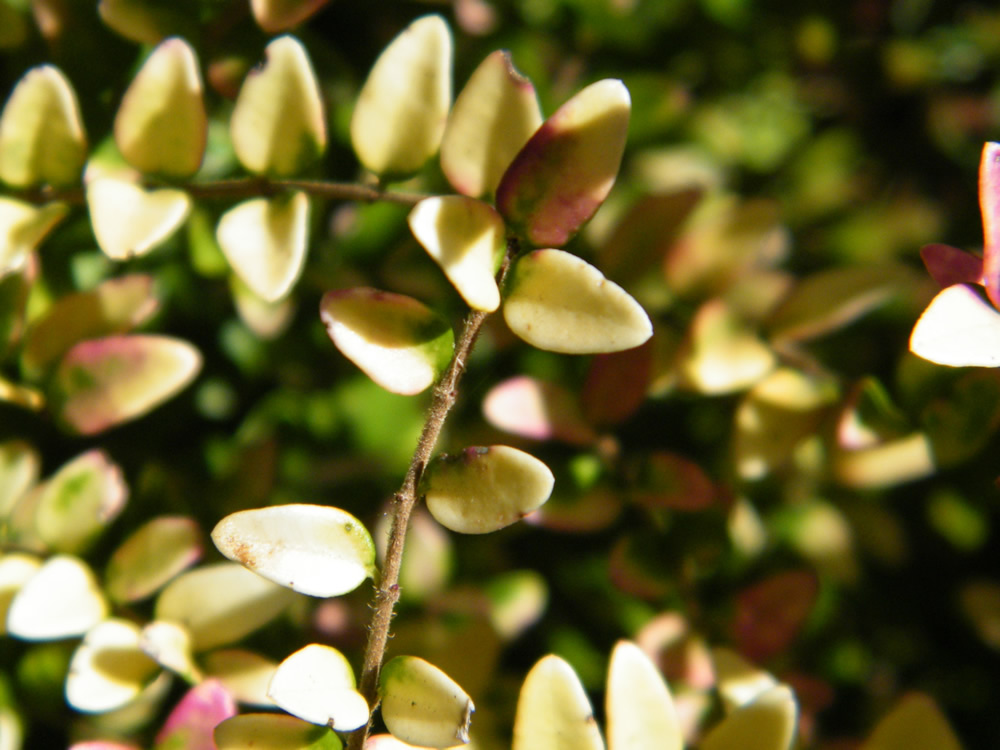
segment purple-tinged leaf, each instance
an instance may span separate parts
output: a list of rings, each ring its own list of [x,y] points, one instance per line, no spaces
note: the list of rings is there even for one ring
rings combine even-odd
[[[624,150],[631,104],[628,91],[620,80],[606,79],[589,86],[570,99],[539,128],[518,154],[502,177],[496,193],[496,207],[515,231],[536,247],[561,247],[590,219],[606,198],[616,178]]]
[[[972,254],[951,246],[942,244],[929,244],[921,248],[920,252],[921,258],[929,274],[942,288],[960,283],[983,284],[983,259]]]
[[[619,352],[598,355],[593,358],[582,390],[581,399],[583,411],[590,423],[602,426],[620,424],[636,412],[645,400],[652,379],[654,350],[651,340],[640,346]]]
[[[732,626],[733,637],[739,652],[754,662],[764,661],[786,649],[800,631],[816,600],[819,592],[819,583],[815,574],[810,571],[786,571],[772,576],[742,591],[737,597],[735,617]]]
[[[707,474],[693,461],[672,453],[657,451],[651,453],[638,463],[634,471],[635,475],[631,496],[634,502],[646,508],[653,509],[661,508],[678,511],[700,511],[711,507],[717,500],[717,490]]]
[[[596,434],[581,415],[579,406],[573,393],[559,384],[543,382],[528,376],[517,376],[501,382],[489,392],[483,402],[483,413],[487,420],[494,426],[513,434],[537,440],[557,439],[571,444],[584,445],[592,443],[596,438]]]
[[[988,296],[994,307],[1000,308],[1000,143],[988,142],[984,146],[981,158],[979,177],[979,199],[984,231],[983,277]]]
[[[235,702],[219,681],[210,679],[190,689],[170,713],[156,738],[155,750],[217,750],[213,737],[215,727],[223,721],[237,714],[237,708]]]

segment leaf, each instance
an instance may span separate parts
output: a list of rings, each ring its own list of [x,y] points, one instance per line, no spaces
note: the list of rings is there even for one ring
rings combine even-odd
[[[35,527],[39,537],[51,550],[73,554],[84,552],[105,527],[117,517],[124,507],[129,493],[120,468],[101,450],[91,450],[79,456],[63,466],[50,478],[36,488]]]
[[[450,183],[462,194],[477,198],[494,193],[501,178],[515,156],[542,123],[542,117],[535,90],[531,82],[516,71],[509,53],[498,49],[486,57],[473,73],[456,99],[449,115],[441,143],[440,166]]]
[[[162,516],[152,519],[134,531],[113,553],[108,563],[105,575],[105,589],[110,599],[121,603],[134,602],[145,598],[153,593],[175,576],[199,560],[203,554],[202,535],[199,525],[194,519],[177,516]]]
[[[631,497],[636,504],[649,509],[665,508],[670,510],[691,512],[704,510],[716,503],[718,493],[714,484],[702,468],[695,462],[678,455],[662,451],[651,451],[634,463]]]
[[[841,485],[856,489],[869,489],[892,486],[926,477],[935,473],[937,469],[932,443],[927,434],[921,431],[883,442],[873,446],[851,451],[841,451],[834,454],[832,472],[835,478]]]
[[[408,215],[409,226],[415,237],[440,267],[472,309],[493,312],[500,306],[500,294],[494,277],[505,250],[505,229],[503,221],[493,208],[486,203],[461,196],[445,196],[425,199],[419,202]]]
[[[200,352],[187,342],[165,336],[151,335],[125,335],[84,341],[74,346],[62,359],[53,379],[54,400],[61,422],[74,432],[87,435],[94,434],[145,414],[187,386],[199,372],[202,362]]]
[[[797,716],[797,708],[794,696],[786,685],[777,685],[760,694],[755,700],[739,708],[724,719],[707,734],[699,746],[700,750],[728,750],[737,747],[743,750],[791,750],[794,741]]]
[[[555,655],[548,655],[535,664],[528,674],[521,689],[516,710],[512,750],[603,750],[604,745],[594,717],[592,708],[578,677],[567,662]]]
[[[400,598],[406,602],[422,602],[444,591],[447,587],[454,569],[454,552],[451,537],[424,509],[417,507],[411,514],[407,530],[399,574]],[[378,518],[374,533],[379,560],[384,562],[391,529],[392,519],[387,513]]]
[[[937,364],[955,367],[973,366],[988,367],[1000,366],[1000,314],[969,285],[958,284],[946,288],[936,295],[918,320],[910,336],[909,347],[914,354]]]
[[[785,650],[798,634],[815,603],[819,592],[819,582],[812,571],[785,571],[771,576],[739,593],[737,597],[732,627],[733,637],[740,652],[755,661],[764,661]]]
[[[279,664],[270,682],[267,695],[279,706],[300,719],[341,731],[349,731],[364,725],[369,719],[369,708],[366,701],[356,689],[353,670],[342,653],[331,647],[318,644],[310,644],[292,654]]]
[[[509,526],[544,504],[550,495],[554,484],[554,477],[546,465],[529,454],[507,446],[497,445],[486,447],[469,447],[456,456],[440,455],[430,463],[424,473],[424,491],[427,508],[438,522],[456,532],[474,534],[488,533]]]
[[[6,520],[20,498],[37,482],[40,475],[41,458],[38,452],[28,443],[22,440],[15,439],[0,442],[0,518]]]
[[[362,165],[382,177],[407,175],[417,171],[439,149],[452,97],[452,40],[447,24],[440,15],[428,15],[416,19],[393,40],[379,56],[357,98],[350,125],[351,143]]]
[[[324,727],[319,727],[288,715],[268,713],[264,714],[241,714],[228,719],[217,726],[214,731],[214,739],[218,750],[245,750],[249,747],[259,750],[341,750],[342,743],[335,733]]]
[[[108,615],[108,607],[92,571],[81,559],[67,555],[57,555],[48,559],[34,575],[26,581],[14,597],[7,614],[7,631],[15,637],[36,641],[55,640],[82,635]]]
[[[927,270],[936,283],[943,288],[949,286],[962,283],[983,284],[983,259],[972,254],[944,244],[929,244],[921,248],[920,252],[921,258]]]
[[[290,177],[300,173],[324,153],[327,142],[325,118],[319,85],[305,49],[295,37],[285,35],[274,40],[265,49],[266,62],[249,73],[240,91],[230,119],[231,138],[237,158],[250,172],[276,177]]]
[[[294,298],[286,297],[271,303],[256,294],[236,275],[232,273],[230,277],[230,289],[236,309],[241,321],[259,338],[267,340],[276,339],[284,333],[293,321],[296,310]]]
[[[0,180],[17,187],[26,187],[42,184],[65,186],[78,183],[86,156],[87,145],[76,94],[64,74],[53,65],[43,65],[31,69],[19,80],[0,114]]]
[[[103,713],[122,707],[136,698],[159,670],[159,666],[139,649],[139,627],[128,620],[113,618],[99,623],[89,630],[73,655],[67,676],[65,690],[67,703],[78,711],[93,713]]]
[[[688,333],[688,339],[681,352],[679,368],[683,384],[701,394],[718,395],[736,392],[752,386],[768,374],[776,362],[774,353],[728,306],[723,299],[712,299],[698,309]]]
[[[437,748],[449,748],[469,741],[469,725],[475,708],[468,694],[444,672],[429,662],[414,656],[399,656],[389,661],[381,670],[378,690],[383,721],[394,736],[412,745]]]
[[[203,86],[195,52],[185,40],[175,37],[161,42],[149,56],[126,90],[114,122],[114,140],[126,161],[141,172],[173,178],[189,177],[198,171],[205,149],[207,133],[207,121],[203,99]]]
[[[267,580],[234,563],[225,562],[200,567],[182,574],[162,590],[155,604],[154,619],[174,621],[186,627],[191,635],[195,652],[238,641],[274,618],[292,602],[295,596],[294,592]]]
[[[987,294],[994,307],[1000,307],[1000,143],[986,142],[982,151],[979,174],[979,199],[984,231],[983,281]]]
[[[86,187],[86,198],[94,234],[101,249],[111,260],[125,260],[144,255],[170,238],[186,220],[191,210],[191,199],[184,191],[170,188],[146,190],[128,180],[116,177],[102,176],[91,181]]]
[[[945,716],[932,698],[922,693],[912,692],[904,696],[879,722],[868,739],[861,746],[860,750],[961,750],[961,745]]]
[[[187,628],[175,622],[155,620],[146,624],[141,630],[139,646],[143,652],[161,666],[178,675],[191,684],[197,684],[203,680],[203,675],[194,660],[191,635]]]
[[[217,750],[213,738],[214,728],[223,721],[238,714],[236,703],[219,682],[214,680],[207,680],[191,688],[171,711],[157,735],[155,750],[174,750],[180,748],[187,750]]]
[[[220,219],[217,230],[217,240],[231,267],[252,292],[267,302],[275,302],[287,296],[304,269],[307,248],[310,207],[309,198],[304,192],[296,191],[280,196],[247,200],[230,209]]]
[[[221,682],[228,692],[240,703],[264,706],[274,706],[273,701],[267,696],[267,689],[274,672],[278,665],[277,662],[252,652],[240,649],[223,649],[208,654],[202,659],[206,675]]]
[[[734,651],[724,648],[715,648],[712,652],[716,681],[716,688],[723,703],[726,713],[730,714],[741,707],[748,704],[778,684],[777,680],[769,673],[755,666]]]
[[[265,31],[272,34],[285,31],[307,20],[322,8],[329,0],[251,0],[251,10],[255,19],[260,27]]]
[[[42,559],[32,555],[16,552],[9,552],[0,557],[0,635],[7,635],[7,617],[10,605],[14,597],[21,588],[42,566]]]
[[[300,504],[290,504],[242,511],[227,516],[218,523],[212,533],[212,540],[224,555],[266,578],[301,593],[319,597],[337,596],[354,590],[367,578],[375,575],[375,548],[371,537],[361,522],[347,512],[334,507]]]
[[[618,352],[596,355],[591,361],[580,397],[583,411],[589,423],[599,425],[616,425],[625,421],[637,411],[645,401],[652,380],[654,363],[654,341],[648,341],[638,347]]]
[[[576,94],[539,127],[517,155],[503,176],[496,192],[496,204],[500,213],[515,232],[537,247],[561,247],[590,219],[606,198],[616,178],[624,150],[631,106],[628,90],[620,80],[606,79],[589,86]]]
[[[340,351],[376,383],[390,392],[405,395],[413,395],[428,388],[447,367],[453,352],[453,332],[445,319],[412,297],[360,287],[327,292],[321,300],[320,315],[330,337]]]
[[[645,653],[637,645],[624,641],[619,641],[612,652],[608,676],[606,704],[608,744],[608,750],[683,750],[683,738],[676,710],[669,690],[662,676]]]
[[[39,208],[15,199],[0,197],[0,278],[11,272],[24,269],[30,254],[52,230],[68,213],[68,207],[62,203],[49,203]]]
[[[196,30],[190,17],[190,6],[179,3],[160,3],[147,0],[99,0],[97,10],[103,22],[113,30],[127,39],[143,44],[156,45],[166,37]]]
[[[498,634],[506,641],[512,641],[540,619],[544,613],[549,601],[549,590],[545,579],[535,570],[513,570],[496,576],[488,582],[485,592],[490,601],[490,622]]]
[[[513,434],[537,440],[556,439],[576,445],[588,445],[596,439],[596,433],[583,417],[575,396],[570,390],[556,383],[549,383],[526,376],[515,376],[502,382],[490,390],[483,401],[483,414],[492,425]]]
[[[607,280],[599,270],[571,254],[556,249],[542,249],[521,257],[512,268],[506,287],[507,292],[503,308],[504,318],[513,332],[528,343],[541,349],[563,353],[587,354],[619,351],[639,346],[652,336],[652,324],[640,305],[619,286]]]

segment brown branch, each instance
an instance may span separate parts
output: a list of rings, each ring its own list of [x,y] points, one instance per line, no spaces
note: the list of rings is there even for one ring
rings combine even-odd
[[[378,697],[377,692],[380,670],[384,660],[394,609],[400,595],[398,582],[407,529],[411,514],[419,498],[418,488],[424,468],[430,460],[447,417],[457,399],[459,382],[464,372],[466,362],[488,313],[474,310],[465,319],[449,366],[435,387],[424,426],[408,470],[400,489],[393,498],[391,510],[392,522],[389,540],[380,579],[374,597],[374,611],[369,628],[369,637],[364,656],[359,689],[371,708],[368,723],[354,732],[349,739],[347,750],[362,750],[371,728]],[[502,284],[517,249],[517,240],[509,239],[506,253],[497,276],[497,283]]]

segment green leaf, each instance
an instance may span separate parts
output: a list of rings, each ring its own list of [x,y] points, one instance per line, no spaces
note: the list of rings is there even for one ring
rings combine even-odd
[[[0,278],[12,271],[18,271],[24,268],[30,254],[49,233],[68,214],[68,207],[62,203],[50,203],[38,208],[24,202],[0,196]]]
[[[63,73],[53,65],[43,65],[30,69],[16,85],[0,115],[0,180],[19,188],[43,184],[62,186],[78,183],[86,156],[87,145],[76,94]]]
[[[194,650],[199,651],[237,641],[267,623],[283,611],[295,598],[294,592],[267,580],[234,563],[225,562],[200,567],[182,574],[163,589],[156,601],[154,615],[155,620],[173,621],[186,627],[190,632]]]
[[[342,354],[352,361],[376,383],[391,392],[403,395],[413,395],[428,388],[446,368],[452,357],[454,335],[446,320],[420,302],[407,296],[361,287],[328,292],[321,300],[320,313],[328,334]]]
[[[411,174],[419,169],[437,151],[442,139],[452,95],[452,39],[446,23],[438,14],[417,18],[393,40],[379,56],[358,96],[350,124],[351,143],[362,165],[378,175],[385,177]]]
[[[264,714],[241,714],[226,720],[218,725],[214,731],[214,739],[218,750],[245,750],[249,747],[259,750],[341,750],[342,743],[335,733],[326,728],[305,722],[292,716],[270,713]]]
[[[203,99],[203,86],[194,50],[182,38],[173,38],[163,41],[149,56],[125,93],[114,122],[114,140],[126,161],[141,172],[175,178],[184,178],[193,175],[200,166],[205,149],[207,133],[207,121]]]
[[[305,49],[297,39],[291,36],[282,36],[271,42],[265,50],[266,62],[248,74],[235,104],[230,122],[232,142],[239,161],[251,172],[277,177],[289,177],[300,173],[324,153],[327,142],[325,116],[318,82]]]
[[[329,646],[318,644],[310,644],[292,654],[279,664],[270,682],[267,695],[279,706],[300,719],[341,731],[353,730],[365,724],[369,717],[369,707],[363,696],[355,689],[355,678],[350,664],[341,652]]]
[[[210,653],[204,656],[203,660],[206,676],[219,681],[239,703],[272,707],[274,702],[267,696],[267,689],[274,672],[278,665],[277,662],[252,652],[241,649],[222,649]]]
[[[259,26],[265,31],[271,34],[287,30],[307,20],[325,5],[329,0],[251,0],[250,4],[253,15]]]
[[[379,691],[382,718],[392,735],[409,744],[437,748],[449,748],[469,741],[469,725],[475,708],[468,694],[444,672],[429,662],[414,656],[399,656],[386,663],[380,672]]]
[[[145,654],[139,647],[140,632],[138,626],[128,620],[114,618],[103,621],[89,630],[72,657],[65,686],[66,702],[76,710],[91,713],[103,713],[122,707],[139,696],[143,688],[159,670],[159,665]]]
[[[542,123],[542,116],[533,84],[515,70],[509,52],[498,50],[486,57],[473,73],[456,99],[449,115],[441,144],[441,167],[448,180],[461,193],[476,198],[494,194],[501,178],[515,156]]]
[[[169,239],[185,221],[191,209],[191,199],[184,191],[168,188],[147,190],[128,180],[117,177],[102,176],[90,182],[86,189],[87,203],[95,236],[102,251],[112,260],[124,260],[143,255]]]
[[[488,204],[462,196],[445,196],[425,199],[419,202],[409,214],[408,221],[414,236],[443,270],[450,281],[473,309],[492,312],[500,306],[500,294],[494,277],[505,249],[505,227],[499,214]]]
[[[339,596],[355,589],[367,578],[375,575],[375,548],[372,538],[361,522],[348,513],[335,507],[300,504],[291,504],[241,511],[227,516],[218,523],[212,533],[213,542],[225,556],[240,563],[263,577],[302,593],[319,597]]]
[[[111,599],[121,603],[138,601],[152,594],[176,575],[196,562],[203,554],[202,536],[200,528],[195,520],[178,516],[161,516],[150,520],[133,532],[115,551],[109,560],[105,574],[105,589]]]
[[[64,425],[74,432],[90,435],[143,415],[174,395],[191,383],[201,368],[201,354],[186,341],[158,335],[126,335],[87,340],[75,345],[63,358],[55,374],[52,387],[58,415]]]
[[[271,198],[256,198],[245,201],[232,208],[221,217],[217,230],[217,240],[232,268],[252,292],[267,302],[275,302],[287,296],[304,269],[307,248],[310,207],[309,198],[304,192],[296,191]]]
[[[0,443],[0,518],[6,518],[20,498],[38,481],[41,465],[41,456],[31,445],[24,441],[15,439]]]
[[[522,257],[515,263],[506,286],[507,292],[503,308],[504,318],[513,332],[528,343],[541,349],[555,352],[581,354],[618,351],[639,346],[652,336],[652,324],[640,305],[620,287],[606,279],[599,270],[573,255],[556,249],[542,249]]]
[[[669,690],[662,676],[645,653],[637,645],[620,640],[613,650],[609,667],[606,702],[608,750],[683,750],[683,738],[676,710]]]
[[[470,447],[454,457],[444,454],[434,459],[424,472],[423,486],[427,508],[438,522],[456,532],[474,534],[488,533],[509,526],[544,504],[552,492],[554,477],[546,465],[529,454],[507,446],[496,445],[487,447]]]
[[[797,705],[791,690],[786,685],[778,685],[765,691],[749,703],[733,711],[707,734],[699,746],[701,750],[729,750],[737,747],[743,750],[791,750],[795,736],[797,716]]]
[[[539,128],[516,156],[502,178],[496,192],[496,204],[499,211],[515,232],[537,247],[561,247],[590,219],[606,198],[616,178],[624,150],[631,104],[628,92],[620,80],[605,79],[585,88],[568,101]]]
[[[521,689],[516,710],[512,750],[603,750],[604,745],[593,714],[593,709],[577,676],[567,662],[555,655],[549,655],[538,661],[528,674]]]
[[[934,363],[954,367],[974,366],[987,367],[1000,367],[1000,314],[970,286],[965,284],[957,284],[946,288],[936,295],[916,323],[910,337],[909,346],[913,353]]]
[[[50,558],[23,585],[14,597],[7,614],[7,630],[12,636],[33,641],[55,640],[82,635],[108,615],[108,606],[92,571],[81,559],[67,555],[58,555]]]

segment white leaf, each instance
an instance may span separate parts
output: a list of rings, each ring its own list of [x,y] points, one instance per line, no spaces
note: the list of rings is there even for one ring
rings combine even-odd
[[[92,571],[81,559],[67,555],[59,555],[49,559],[22,587],[14,597],[7,615],[7,628],[10,635],[29,640],[54,640],[81,635],[107,616],[108,606]]]
[[[608,744],[609,750],[683,750],[683,738],[671,694],[662,676],[642,650],[634,644],[621,640],[613,649],[609,670],[606,702]]]
[[[290,655],[276,669],[268,689],[268,696],[279,706],[295,716],[315,724],[326,725],[338,731],[348,731],[358,728],[367,722],[369,715],[367,702],[355,688],[353,671],[343,654],[330,646],[311,644]]]
[[[132,622],[121,619],[108,619],[90,629],[72,657],[67,675],[65,689],[67,702],[76,710],[88,712],[107,712],[123,706],[139,696],[144,686],[160,668],[157,664],[139,648],[139,628]]]
[[[910,337],[910,350],[915,354],[934,363],[955,367],[971,366],[990,367],[1000,366],[1000,313],[995,309],[968,284],[956,284],[946,288],[936,295],[917,322]]]
[[[516,712],[512,750],[603,750],[604,745],[594,717],[592,707],[578,678],[567,662],[555,655],[549,655],[540,660],[528,674],[521,689]]]

